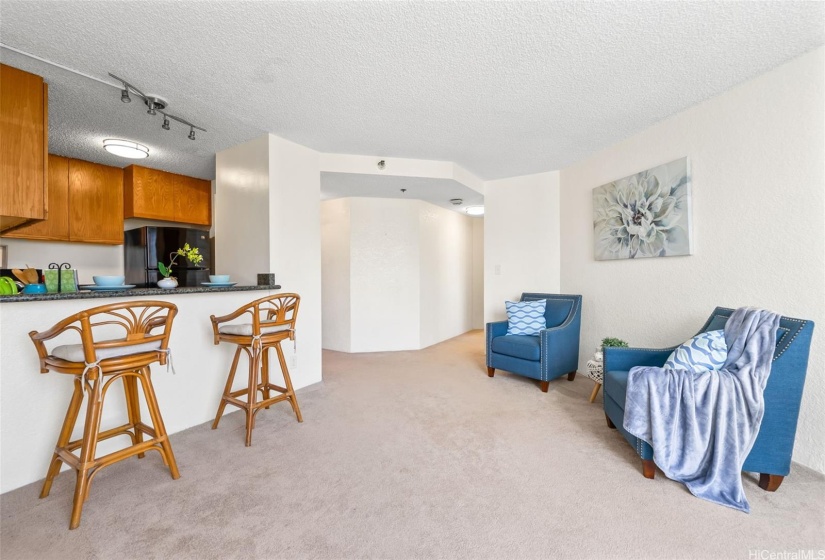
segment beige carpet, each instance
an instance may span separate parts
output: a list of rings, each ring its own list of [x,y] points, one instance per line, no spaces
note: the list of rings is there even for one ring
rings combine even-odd
[[[658,474],[654,482],[642,478],[638,457],[620,435],[606,427],[600,398],[592,405],[586,401],[593,384],[585,377],[551,382],[549,394],[541,394],[535,382],[499,372],[493,380],[485,376],[483,334],[476,331],[422,351],[353,355],[325,352],[324,383],[298,392],[305,422],[299,425],[285,402],[259,414],[251,448],[244,448],[240,413],[228,415],[217,432],[204,425],[171,436],[182,476],[173,482],[156,454],[131,459],[102,471],[95,481],[78,530],[68,531],[74,476],[63,472],[46,500],[38,500],[39,483],[1,496],[0,554],[4,560],[24,558],[337,558],[770,558],[766,554],[825,549],[825,480],[799,465],[776,494],[763,492],[750,474],[744,481],[753,512],[748,515],[693,498],[682,486]]]

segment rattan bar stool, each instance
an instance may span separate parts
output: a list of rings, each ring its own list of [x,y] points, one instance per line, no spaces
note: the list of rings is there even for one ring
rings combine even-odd
[[[62,462],[78,471],[69,529],[79,527],[83,505],[88,496],[92,480],[100,469],[135,455],[142,458],[147,450],[158,450],[173,479],[180,476],[160,412],[151,380],[150,365],[154,363],[165,365],[169,359],[168,343],[177,306],[161,301],[133,301],[101,306],[86,310],[66,318],[45,332],[29,332],[40,358],[41,374],[50,371],[74,376],[74,390],[40,496],[44,498],[48,496],[54,479],[60,472]],[[128,423],[114,428],[100,431],[101,415],[106,394],[113,383],[122,378],[126,401]],[[128,435],[132,441],[129,447],[95,458],[97,442],[121,435]],[[58,346],[49,351],[43,343],[70,331],[77,331],[82,343]],[[88,398],[82,439],[70,441],[84,397],[84,389]],[[141,419],[138,380],[153,424],[149,427]],[[102,340],[100,336],[118,336]]]
[[[300,299],[299,294],[286,293],[258,299],[228,315],[220,317],[211,316],[215,345],[225,341],[237,345],[230,371],[212,428],[216,430],[227,403],[246,411],[246,447],[250,446],[255,416],[260,409],[284,400],[290,403],[299,423],[303,421],[291,381],[281,344],[285,340],[295,340],[295,327]],[[231,391],[240,356],[243,350],[249,358],[249,376],[247,388]],[[269,351],[271,347],[275,349],[284,380],[285,388],[270,382],[269,367]],[[226,324],[247,314],[251,315],[251,322]],[[280,394],[271,398],[272,391]],[[262,400],[257,399],[260,392]]]

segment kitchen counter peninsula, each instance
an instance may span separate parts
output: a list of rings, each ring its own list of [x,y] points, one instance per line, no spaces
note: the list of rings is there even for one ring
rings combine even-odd
[[[147,288],[137,288],[121,290],[101,291],[82,290],[77,292],[51,293],[45,294],[31,294],[21,293],[14,295],[0,296],[0,303],[23,302],[110,298],[126,298],[142,296],[150,296],[163,297],[187,294],[219,293],[268,290],[280,290],[280,285],[249,285],[245,286],[221,287],[181,287],[173,289]]]
[[[230,288],[133,289],[115,292],[85,292],[61,294],[2,296],[1,300],[17,302],[0,306],[0,421],[4,429],[0,443],[0,493],[40,480],[45,476],[72,391],[73,376],[53,373],[41,374],[38,355],[28,333],[48,329],[65,318],[89,308],[131,300],[158,300],[172,303],[178,308],[170,339],[174,368],[156,365],[152,366],[152,379],[167,430],[174,445],[176,432],[214,420],[234,353],[234,345],[214,345],[210,315],[225,316],[253,300],[281,292],[277,286],[237,286]],[[122,424],[127,416],[124,399],[108,398],[103,413],[103,429]],[[283,351],[292,371],[296,389],[306,386],[307,375],[301,376],[295,346],[285,343]],[[97,455],[102,456],[123,447],[129,438],[115,437],[99,442]],[[46,344],[50,352],[57,345],[80,343],[79,333],[70,331]],[[226,415],[226,430],[244,424],[240,413]],[[123,335],[114,326],[110,336],[102,325],[101,338],[115,338]],[[81,438],[83,421],[79,421],[72,438]],[[243,372],[237,376],[246,378],[247,361],[245,357],[239,367]],[[161,462],[157,454],[147,454],[146,460]],[[245,316],[237,318],[240,323],[251,320]],[[299,334],[303,326],[300,317],[297,326]],[[305,344],[298,346],[297,353],[303,348],[311,351]],[[112,386],[115,392],[123,391],[119,386]],[[277,374],[274,383],[281,380]]]

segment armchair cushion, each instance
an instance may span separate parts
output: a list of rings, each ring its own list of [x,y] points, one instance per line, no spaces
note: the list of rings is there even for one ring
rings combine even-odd
[[[540,338],[536,336],[507,335],[497,337],[492,340],[492,350],[496,353],[533,361],[539,361],[541,348],[540,345]]]
[[[546,300],[536,300],[538,301],[505,302],[508,318],[508,335],[537,335],[542,329],[546,328],[545,310],[546,308]]]
[[[675,349],[665,363],[664,367],[679,370],[686,370],[695,372],[716,371],[723,367],[727,358],[728,352],[724,331],[720,330],[715,330],[698,334]]]

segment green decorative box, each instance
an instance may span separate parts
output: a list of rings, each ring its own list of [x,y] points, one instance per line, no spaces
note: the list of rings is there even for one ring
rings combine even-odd
[[[74,269],[63,269],[59,271],[61,275],[60,289],[60,293],[73,292],[78,292],[77,271]],[[58,270],[52,269],[43,271],[46,287],[48,293],[58,293]]]

